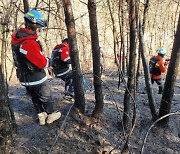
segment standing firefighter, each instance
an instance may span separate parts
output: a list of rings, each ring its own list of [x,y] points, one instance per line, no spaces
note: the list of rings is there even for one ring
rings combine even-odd
[[[163,61],[163,59],[166,54],[166,50],[162,48],[161,48],[157,51],[158,55],[154,56],[150,59],[149,66],[150,73],[152,85],[154,82],[154,81],[158,84],[159,88],[158,94],[162,94],[163,88],[162,82],[162,78],[161,73],[166,73],[167,69],[167,63]]]
[[[30,11],[26,13],[24,17],[25,21],[25,28],[21,28],[16,31],[12,34],[12,39],[11,41],[13,57],[15,65],[17,69],[17,76],[21,84],[21,85],[25,86],[28,92],[31,96],[32,100],[33,103],[38,116],[40,125],[44,125],[46,122],[49,124],[60,118],[61,114],[60,112],[54,112],[53,108],[53,104],[51,96],[51,92],[47,82],[47,77],[44,69],[49,67],[49,59],[45,57],[42,53],[42,48],[40,44],[37,40],[39,35],[41,35],[43,29],[46,25],[46,21],[43,16],[39,11],[35,10],[30,10]]]
[[[70,55],[70,49],[68,41],[68,38],[64,38],[66,39],[62,40],[62,43],[55,46],[52,52],[51,58],[52,62],[53,72],[55,75],[55,77],[62,79],[65,83],[65,98],[72,98],[74,95],[74,90],[72,76],[72,71],[70,66],[71,62]]]

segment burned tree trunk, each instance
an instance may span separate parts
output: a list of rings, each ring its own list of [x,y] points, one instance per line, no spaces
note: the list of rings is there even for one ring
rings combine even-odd
[[[180,60],[180,42],[179,44],[180,36],[180,14],[179,17],[177,29],[174,40],[174,42],[171,57],[165,82],[164,89],[161,102],[159,113],[159,117],[161,117],[169,113],[170,113],[171,108],[172,100],[174,93],[174,87],[176,79],[178,73],[178,69]],[[168,117],[159,122],[163,125],[168,125],[169,118]]]
[[[113,44],[114,48],[113,46],[114,50],[115,63],[117,64],[118,63],[117,58],[117,44],[118,46],[117,41],[118,43],[117,36],[118,36],[117,31],[115,19],[113,12],[111,8],[110,0],[107,0],[107,3],[109,10],[112,23],[113,37],[113,43],[114,45]]]
[[[95,110],[94,108],[92,116],[98,119],[103,111],[103,104],[104,106],[103,99],[102,88],[101,81],[100,64],[100,54],[99,41],[97,25],[96,8],[96,1],[94,0],[88,0],[88,5],[89,17],[90,25],[91,37],[92,47],[93,65],[94,82],[95,94],[95,101],[96,99]]]
[[[146,49],[145,51],[144,40],[144,35],[146,19],[149,3],[149,0],[146,0],[146,2],[144,6],[143,21],[143,23],[141,23],[141,18],[139,18],[139,49],[142,61],[144,72],[145,83],[147,92],[149,105],[151,112],[152,116],[152,120],[155,121],[157,119],[157,115],[155,105],[155,100],[153,94],[151,83],[150,77],[148,64],[146,59],[145,57]]]
[[[127,88],[125,92],[124,99],[124,108],[123,121],[125,129],[128,129],[130,125],[130,95],[132,91],[133,87],[133,82],[135,77],[135,70],[136,46],[136,41],[135,43],[136,36],[136,21],[135,6],[135,2],[134,0],[130,0],[130,9],[129,13],[130,17],[129,16],[130,24],[130,47],[129,60],[128,77]]]
[[[79,109],[80,112],[83,113],[85,112],[85,101],[83,85],[82,80],[82,74],[79,61],[79,51],[78,51],[76,35],[75,24],[73,14],[71,1],[69,0],[63,0],[64,5],[65,19],[67,30],[69,40],[70,48],[70,54],[72,66],[73,74],[73,82],[74,86],[75,100],[74,107],[78,109]]]
[[[14,116],[9,104],[8,94],[7,90],[7,86],[5,82],[3,73],[2,72],[2,68],[0,64],[0,151],[3,153],[8,153],[10,152],[10,148],[12,141],[12,135],[15,128],[14,126],[15,126]]]
[[[144,42],[142,30],[142,27],[140,27],[139,32],[139,44],[140,52],[142,60],[143,67],[144,71],[145,82],[148,98],[149,102],[149,106],[151,111],[153,121],[155,121],[157,119],[157,115],[155,107],[155,100],[153,96],[153,93],[151,83],[149,71],[148,65],[145,57],[145,51]]]

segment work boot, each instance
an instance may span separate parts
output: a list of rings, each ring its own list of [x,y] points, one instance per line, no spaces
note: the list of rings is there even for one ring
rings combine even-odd
[[[47,113],[45,112],[41,112],[43,113],[39,113],[38,116],[39,121],[40,125],[45,125],[46,120],[47,116]]]
[[[57,120],[61,117],[61,113],[59,112],[54,112],[50,114],[49,113],[47,120],[48,125],[49,124],[52,123]]]
[[[64,94],[65,94],[64,98],[70,100],[74,98],[74,92],[69,91],[65,91]]]
[[[74,92],[70,92],[66,90],[65,92],[64,90],[64,94],[63,99],[70,101],[73,100],[74,96]]]

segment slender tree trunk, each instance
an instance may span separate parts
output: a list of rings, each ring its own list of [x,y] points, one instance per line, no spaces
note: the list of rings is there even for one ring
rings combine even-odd
[[[130,35],[128,31],[126,35],[127,35],[127,41],[126,46],[127,46],[126,59],[125,58],[126,62],[126,73],[128,76],[129,70],[129,56],[130,52],[129,54],[130,50],[129,48],[130,44],[129,46]]]
[[[75,96],[75,100],[74,107],[78,109],[79,109],[80,112],[83,113],[85,112],[85,101],[83,85],[82,80],[82,74],[79,61],[79,51],[78,51],[76,35],[75,24],[73,14],[72,5],[70,0],[63,0],[64,5],[65,19],[67,30],[69,40],[70,48],[70,55],[72,64],[73,76],[73,80]]]
[[[5,49],[5,42],[6,44],[5,39],[5,31],[4,33],[5,29],[5,25],[2,25],[2,29],[1,29],[3,33],[2,36],[3,40],[2,38],[1,51],[1,63],[2,71],[5,72],[5,51],[4,53]]]
[[[123,121],[125,129],[128,129],[130,125],[130,95],[133,87],[134,86],[132,85],[136,83],[133,83],[135,75],[135,70],[136,46],[136,41],[135,43],[136,35],[136,22],[135,5],[135,0],[130,0],[130,14],[129,12],[130,18],[130,45],[129,62],[128,77],[127,88],[125,92],[124,99],[124,108]]]
[[[157,115],[155,105],[156,104],[155,101],[153,94],[151,82],[149,71],[149,69],[147,61],[145,57],[145,55],[147,55],[144,44],[144,34],[146,22],[146,19],[149,6],[149,0],[146,0],[146,2],[144,6],[143,19],[143,25],[141,22],[141,18],[139,18],[139,48],[142,60],[143,67],[144,71],[144,75],[146,88],[149,102],[149,106],[151,111],[152,116],[152,120],[155,121],[157,119]]]
[[[119,0],[118,7],[118,21],[119,23],[120,37],[121,40],[120,41],[120,45],[119,54],[118,52],[119,56],[117,56],[116,61],[117,61],[116,64],[118,68],[119,79],[118,84],[118,90],[120,86],[120,84],[122,81],[121,75],[122,69],[122,58],[121,58],[123,46],[122,39],[123,39],[122,34],[122,26],[121,19],[122,21],[121,12],[122,0]]]
[[[45,36],[44,40],[47,48],[47,55],[50,55],[49,51],[50,51],[48,44],[47,37],[48,39],[48,29],[49,25],[47,23],[47,30],[45,32]],[[48,23],[50,19],[50,17],[51,5],[50,0],[49,0],[48,7],[47,21]],[[38,5],[38,4],[37,3],[37,5]]]
[[[141,62],[140,49],[138,49],[138,53],[137,64],[136,79],[136,91],[138,89],[139,81],[140,74]]]
[[[110,14],[113,27],[113,38],[114,50],[115,62],[117,65],[117,32],[116,27],[115,20],[111,7],[110,0],[107,0],[107,2]]]
[[[39,1],[40,0],[36,0],[36,4],[34,8],[36,9],[38,7]]]
[[[144,3],[144,7],[143,18],[142,29],[143,35],[144,33],[147,19],[147,13],[149,9],[149,0],[146,0],[145,5]]]
[[[120,43],[121,41],[120,46],[118,64],[117,62],[118,66],[119,76],[118,86],[118,90],[120,86],[121,81],[122,83],[121,77],[121,73],[124,73],[125,71],[125,47],[124,32],[124,15],[123,11],[124,13],[123,8],[123,0],[119,0],[118,15],[119,22],[120,38],[120,40],[121,38]]]
[[[140,27],[139,30],[139,45],[142,61],[144,71],[145,83],[148,97],[150,109],[151,111],[153,121],[155,121],[157,119],[157,115],[154,104],[155,104],[155,100],[153,96],[153,93],[151,83],[149,71],[149,69],[145,56],[145,51],[144,42],[142,30],[142,27]],[[138,24],[141,25],[141,23]]]
[[[122,39],[121,37],[122,45],[122,70],[124,74],[126,71],[126,63],[125,65],[126,61],[126,60],[125,56],[126,58],[125,54],[126,56],[125,51],[125,35],[124,30],[125,32],[125,26],[124,21],[125,23],[124,19],[125,21],[124,17],[125,18],[124,8],[123,5],[124,1],[122,0],[121,12],[122,18],[121,17],[122,29]]]
[[[89,15],[90,27],[91,37],[92,47],[93,65],[94,80],[95,96],[95,101],[96,99],[95,110],[94,108],[92,116],[98,119],[103,111],[103,105],[104,105],[103,101],[102,86],[101,81],[100,64],[100,53],[99,42],[98,31],[97,24],[96,7],[96,0],[88,0],[88,7]]]
[[[29,5],[28,0],[23,0],[24,9],[24,13],[27,13],[29,10]]]
[[[178,72],[179,65],[180,61],[180,42],[179,44],[180,36],[180,14],[179,17],[177,29],[174,40],[174,42],[171,57],[170,63],[169,65],[167,74],[165,82],[164,89],[161,102],[159,113],[159,117],[161,117],[169,113],[170,113],[171,108],[172,100],[174,93],[174,87],[176,79]],[[164,119],[159,122],[164,125],[168,125],[169,118],[168,117]]]
[[[138,89],[139,81],[140,73],[141,63],[140,48],[138,47],[137,65],[136,78],[136,91]],[[139,0],[136,0],[136,18],[137,32],[139,31],[139,22],[138,24],[139,18]]]

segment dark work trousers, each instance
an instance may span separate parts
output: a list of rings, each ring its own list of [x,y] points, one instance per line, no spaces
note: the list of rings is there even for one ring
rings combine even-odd
[[[163,90],[162,79],[151,79],[151,81],[152,85],[155,81],[159,87],[159,92],[157,93],[161,94]]]
[[[32,99],[32,101],[34,105],[35,109],[37,113],[46,112],[49,114],[53,112],[53,103],[51,95],[51,91],[49,86],[46,80],[45,82],[39,85],[33,86],[27,86],[26,88]]]
[[[73,82],[72,75],[72,71],[69,72],[59,77],[58,78],[62,79],[65,83],[65,91],[67,91],[71,93],[74,92]]]

